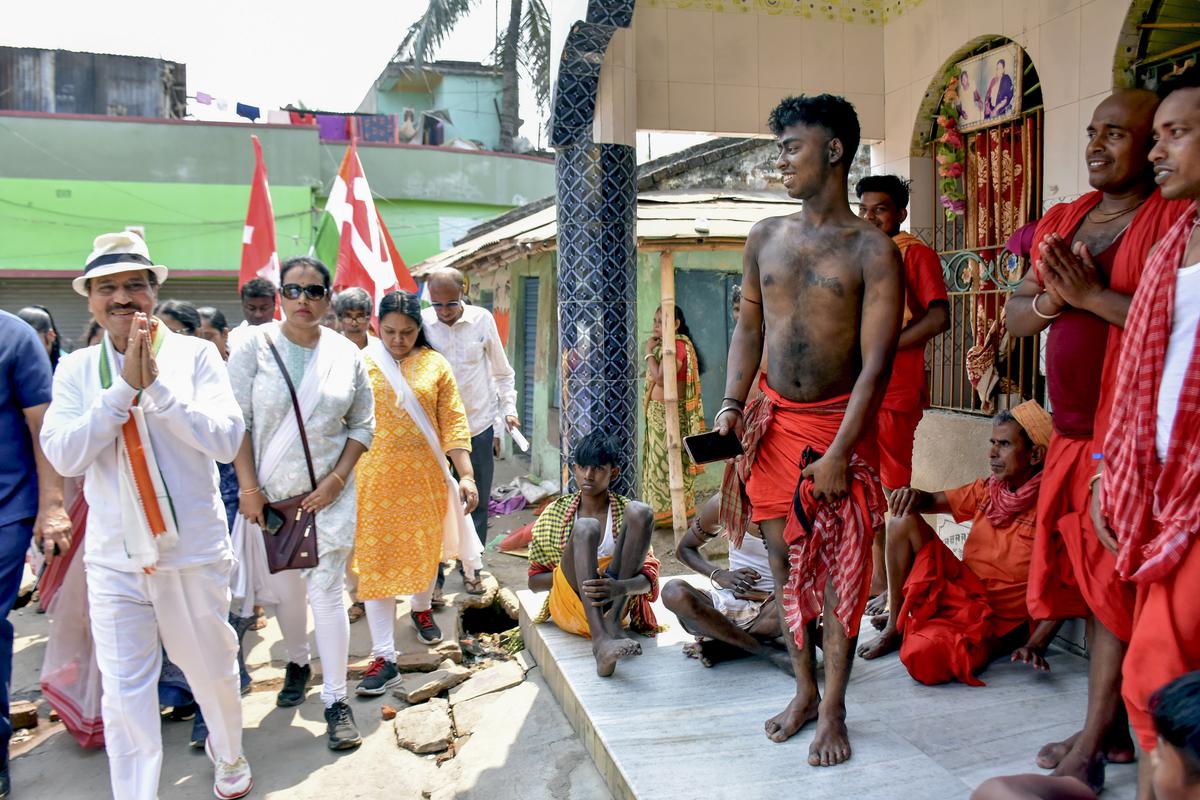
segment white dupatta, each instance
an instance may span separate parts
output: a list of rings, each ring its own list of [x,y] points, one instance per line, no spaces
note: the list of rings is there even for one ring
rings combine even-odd
[[[465,574],[472,579],[482,567],[482,546],[470,516],[465,511],[460,498],[458,482],[451,475],[440,440],[428,416],[391,355],[379,338],[371,338],[364,351],[388,381],[397,397],[397,407],[406,413],[417,425],[441,469],[448,489],[446,514],[443,519],[443,559],[456,557],[462,562]],[[479,502],[487,502],[487,498],[479,498]]]
[[[232,544],[238,561],[232,581],[232,593],[235,600],[241,600],[241,616],[252,616],[254,605],[279,601],[270,588],[270,576],[261,527],[248,521],[239,512],[231,532]],[[322,389],[336,361],[332,348],[321,347],[326,336],[337,334],[323,330],[300,385],[296,389],[301,414],[306,422],[311,418],[322,396]],[[289,411],[261,453],[256,454],[256,474],[259,487],[264,486],[283,461],[289,449],[300,437],[299,428],[288,397]],[[275,342],[282,336],[277,321],[264,326],[263,338]],[[270,363],[277,369],[273,356]]]

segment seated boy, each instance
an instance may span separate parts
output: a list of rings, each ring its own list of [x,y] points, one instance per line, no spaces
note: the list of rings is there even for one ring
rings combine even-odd
[[[677,616],[682,627],[698,638],[694,644],[685,645],[684,652],[709,667],[720,661],[752,655],[765,656],[782,669],[791,673],[791,664],[787,651],[776,642],[781,635],[780,618],[774,595],[774,582],[765,545],[756,526],[745,534],[740,547],[729,546],[729,569],[722,569],[706,559],[699,549],[720,532],[720,494],[710,498],[701,508],[692,525],[680,541],[677,551],[679,560],[700,574],[707,576],[712,584],[712,590],[699,589],[685,580],[675,579],[666,583],[662,590],[663,604]]]
[[[869,660],[900,649],[900,658],[913,678],[928,685],[957,679],[970,685],[983,685],[974,675],[995,657],[1012,652],[1014,658],[1046,671],[1044,652],[1056,629],[1055,622],[1040,622],[1032,632],[1025,600],[1043,458],[1051,430],[1050,415],[1032,400],[1010,411],[1001,411],[993,420],[989,458],[992,476],[957,488],[931,494],[905,486],[893,492],[886,540],[889,610],[879,638],[859,648],[859,655]],[[952,514],[957,522],[973,521],[960,562],[922,517],[922,513]]]
[[[564,631],[591,638],[599,676],[612,676],[619,659],[641,654],[641,646],[624,631],[625,620],[636,633],[653,636],[659,629],[650,604],[658,595],[659,564],[650,550],[654,511],[647,505],[613,493],[608,488],[620,471],[616,465],[620,448],[615,438],[595,430],[577,443],[573,455],[573,472],[579,491],[559,498],[539,515],[532,532],[528,586],[533,590],[551,592],[535,623],[551,618]]]

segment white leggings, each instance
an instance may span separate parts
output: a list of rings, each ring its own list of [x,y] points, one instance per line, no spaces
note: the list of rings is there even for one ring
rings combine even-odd
[[[271,585],[279,599],[276,611],[289,661],[304,666],[310,662],[310,647],[307,632],[307,620],[306,607],[312,610],[317,648],[321,662],[324,683],[320,696],[326,707],[347,697],[347,673],[349,650],[349,622],[343,595],[343,574],[338,575],[335,584],[325,589],[317,587],[311,579],[306,581],[298,570],[289,570],[270,576]]]
[[[372,640],[372,658],[383,658],[388,661],[394,660],[398,654],[395,646],[394,633],[396,618],[396,599],[392,597],[364,601],[366,613]],[[414,612],[427,611],[431,609],[432,594],[436,581],[436,575],[428,590],[411,596],[411,605]]]

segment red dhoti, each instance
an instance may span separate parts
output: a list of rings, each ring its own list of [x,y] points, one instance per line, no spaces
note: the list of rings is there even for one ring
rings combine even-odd
[[[910,484],[912,475],[912,464],[915,433],[924,413],[923,408],[917,406],[914,410],[904,411],[882,408],[879,412],[877,420],[878,434],[878,446],[880,461],[880,475],[883,486],[890,491]]]
[[[1166,577],[1152,582],[1136,584],[1136,602],[1132,634],[1124,662],[1122,692],[1133,729],[1144,752],[1152,751],[1156,744],[1156,733],[1149,705],[1150,696],[1158,689],[1174,679],[1200,668],[1200,585],[1200,547],[1193,541],[1178,564]]]
[[[874,529],[882,525],[883,499],[877,476],[878,456],[873,431],[862,437],[849,469],[850,495],[835,503],[816,503],[811,496],[811,483],[801,486],[801,460],[806,449],[811,447],[819,457],[835,439],[844,417],[848,395],[814,403],[788,401],[761,381],[763,393],[747,411],[745,444],[751,466],[744,488],[756,522],[789,517],[785,535],[789,540],[789,579],[780,596],[787,619],[798,645],[802,645],[804,625],[818,616],[823,608],[826,584],[831,580],[838,596],[837,617],[849,636],[856,636],[868,596],[871,573],[871,549]],[[796,519],[795,502],[804,504],[805,525]]]
[[[1089,610],[1077,579],[1078,572],[1073,567],[1065,540],[1068,536],[1077,539],[1084,524],[1091,533],[1090,522],[1085,522],[1089,514],[1090,496],[1089,481],[1096,468],[1090,461],[1091,440],[1087,438],[1070,438],[1055,432],[1047,449],[1037,507],[1037,524],[1030,564],[1027,594],[1027,604],[1031,617],[1036,620],[1057,620],[1088,616]],[[1075,541],[1076,550],[1081,549],[1082,543]]]
[[[903,636],[899,657],[912,677],[923,684],[932,685],[958,680],[972,686],[984,685],[975,676],[989,661],[995,640],[1011,631],[1012,622],[1008,621],[1009,630],[995,630],[997,624],[1004,626],[1006,621],[996,619],[988,600],[986,588],[968,566],[957,558],[941,539],[934,537],[917,553],[904,586],[904,598],[898,617],[897,629]]]

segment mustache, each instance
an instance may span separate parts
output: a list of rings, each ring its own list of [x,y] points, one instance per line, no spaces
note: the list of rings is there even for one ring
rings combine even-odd
[[[136,304],[121,304],[115,303],[109,305],[106,310],[110,313],[117,311],[132,311],[136,312],[141,310]]]

